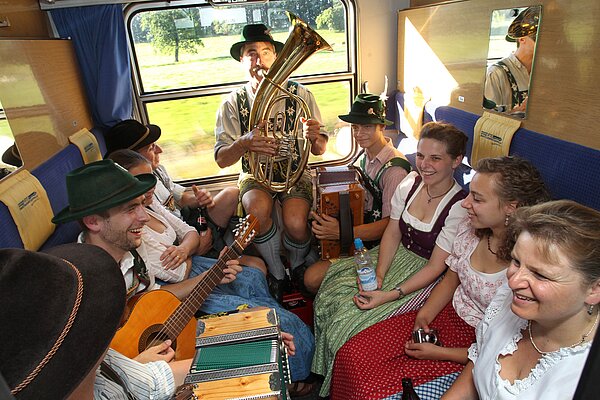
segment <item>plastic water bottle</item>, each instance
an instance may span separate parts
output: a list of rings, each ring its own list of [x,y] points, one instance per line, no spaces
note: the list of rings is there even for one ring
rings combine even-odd
[[[371,257],[360,238],[354,238],[354,244],[355,250],[354,255],[357,271],[363,291],[372,291],[377,289],[377,280],[375,272],[375,268],[373,265]]]

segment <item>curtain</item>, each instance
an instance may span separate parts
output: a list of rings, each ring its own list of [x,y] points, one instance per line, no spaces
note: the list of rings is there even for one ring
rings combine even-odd
[[[96,127],[107,128],[124,119],[131,118],[133,107],[130,62],[122,6],[117,4],[110,5],[78,7],[50,10],[51,16],[61,38],[71,38],[73,43],[82,74],[84,84],[88,97],[93,119]]]

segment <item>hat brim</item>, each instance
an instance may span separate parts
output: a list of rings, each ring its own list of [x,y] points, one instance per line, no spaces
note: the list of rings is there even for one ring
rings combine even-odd
[[[1,270],[4,281],[23,283],[5,293],[7,297],[14,296],[10,306],[1,304],[8,309],[2,311],[3,316],[13,318],[1,336],[11,342],[0,353],[4,362],[0,362],[2,372],[11,388],[16,385],[36,367],[68,324],[70,312],[76,311],[73,322],[56,351],[35,377],[18,394],[18,399],[66,398],[92,370],[109,345],[121,321],[125,303],[125,284],[117,263],[107,252],[96,246],[83,244],[68,244],[47,251],[52,257],[45,254],[13,249],[5,250],[6,262]],[[83,285],[79,307],[76,307],[78,275],[68,264],[58,259],[66,260],[75,267]],[[19,297],[18,293],[30,293]]]
[[[136,151],[142,148],[155,142],[159,139],[161,135],[161,131],[159,127],[157,125],[149,124],[145,126],[147,126],[149,130],[149,133],[141,142],[131,149],[132,150]]]
[[[377,124],[389,126],[395,123],[391,121],[384,118],[384,122],[377,118],[373,117],[369,117],[362,115],[348,114],[346,115],[339,115],[338,118],[346,122],[357,124],[364,124],[362,125],[371,124]]]
[[[60,211],[51,221],[56,224],[63,223],[79,219],[83,217],[107,210],[122,204],[139,196],[142,195],[155,186],[157,181],[155,176],[152,174],[140,174],[135,177],[138,181],[134,186],[120,193],[93,207],[86,209],[73,212],[69,206]]]
[[[241,41],[236,43],[231,46],[230,50],[230,54],[232,58],[239,62],[241,57],[241,50],[242,46],[248,43],[253,43],[258,42],[253,40],[251,41]],[[276,53],[280,53],[284,46],[284,44],[278,41],[266,41],[273,44],[275,48]]]

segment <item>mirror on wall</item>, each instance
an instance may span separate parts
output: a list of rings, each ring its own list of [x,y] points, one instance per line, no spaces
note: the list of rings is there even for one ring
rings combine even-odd
[[[520,118],[525,118],[526,114],[537,39],[541,21],[541,5],[497,10],[492,11],[487,62],[487,68],[484,89],[483,107]]]

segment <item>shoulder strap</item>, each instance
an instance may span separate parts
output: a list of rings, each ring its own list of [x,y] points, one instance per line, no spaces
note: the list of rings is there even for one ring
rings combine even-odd
[[[528,91],[527,90],[523,91],[519,91],[518,85],[514,76],[506,64],[502,61],[498,61],[495,65],[496,65],[503,69],[506,74],[508,80],[511,87],[511,108],[513,108],[517,105],[521,104],[524,100],[527,95]]]
[[[109,364],[104,361],[102,361],[100,365],[100,373],[107,379],[119,385],[123,390],[128,400],[137,400],[135,396],[129,390],[127,385],[122,379],[114,370]]]

